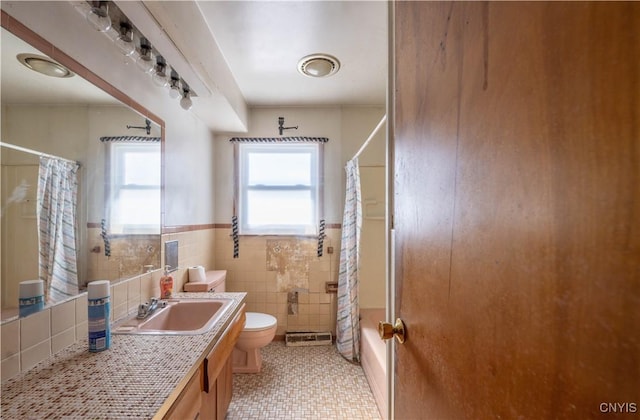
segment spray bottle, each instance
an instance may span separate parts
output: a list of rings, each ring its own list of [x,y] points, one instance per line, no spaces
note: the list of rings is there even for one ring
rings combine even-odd
[[[166,265],[164,274],[160,280],[160,299],[169,299],[172,297],[174,280],[172,276],[169,273],[170,265]]]

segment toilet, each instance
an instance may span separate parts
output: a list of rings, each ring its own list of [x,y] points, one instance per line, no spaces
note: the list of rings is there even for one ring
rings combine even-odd
[[[250,312],[246,312],[246,320],[244,329],[240,334],[232,355],[233,373],[256,373],[260,372],[262,365],[262,358],[260,349],[270,343],[273,339],[275,335],[277,327],[277,319],[271,315],[262,313]]]
[[[245,326],[240,334],[232,355],[233,373],[259,373],[262,366],[262,358],[260,349],[270,343],[273,339],[276,333],[277,327],[277,319],[271,315],[262,313],[250,312],[246,312],[246,317]],[[205,272],[205,281],[192,281],[185,283],[184,288],[185,292],[204,292],[208,291],[219,292],[224,292],[226,284],[226,270],[216,270]]]

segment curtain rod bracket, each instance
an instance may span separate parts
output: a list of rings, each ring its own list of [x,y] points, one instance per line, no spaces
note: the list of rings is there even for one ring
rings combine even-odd
[[[149,119],[145,119],[145,126],[135,126],[127,125],[126,128],[129,129],[141,129],[146,130],[146,134],[149,135],[151,131],[151,123]]]
[[[279,134],[282,135],[284,130],[294,129],[298,130],[298,126],[284,127],[284,117],[279,117],[278,120],[279,127],[278,128],[279,130]]]

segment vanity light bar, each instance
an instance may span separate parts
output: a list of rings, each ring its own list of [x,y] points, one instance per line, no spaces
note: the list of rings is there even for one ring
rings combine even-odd
[[[118,6],[121,12],[125,14],[133,22],[140,32],[146,34],[148,39],[158,50],[163,52],[163,56],[175,71],[181,75],[184,80],[188,82],[191,93],[191,96],[208,97],[212,95],[212,93],[208,86],[204,83],[199,72],[190,64],[183,53],[176,45],[148,9],[143,2],[124,0],[125,1],[118,0],[113,2]]]
[[[96,29],[102,32],[122,51],[122,34],[126,31],[131,41],[134,45],[134,52],[127,50],[126,57],[136,63],[138,68],[145,73],[150,75],[155,85],[161,88],[171,87],[170,80],[171,75],[175,75],[182,89],[180,89],[181,107],[186,110],[191,109],[191,98],[199,96],[191,85],[189,85],[178,75],[176,67],[191,69],[189,65],[173,43],[161,29],[165,39],[156,35],[157,30],[149,30],[155,35],[154,39],[162,40],[155,46],[132,22],[114,2],[110,1],[93,2],[89,1],[73,1],[74,6],[79,13],[86,17],[90,17],[97,12],[108,13],[107,17],[102,16],[101,19],[109,18],[112,24],[104,30]],[[185,61],[178,66],[174,66],[169,63],[166,56],[162,55],[156,47],[161,44],[163,50],[168,50],[169,55],[179,61]],[[157,28],[157,23],[145,8],[147,19],[142,18],[143,14],[136,10],[135,16],[144,21],[152,20]],[[149,71],[140,65],[141,60],[153,61],[153,70]],[[209,92],[202,83],[196,83],[198,90],[202,88],[204,92]],[[120,2],[120,5],[135,11],[135,7],[131,7],[125,2]],[[184,106],[186,92],[188,92],[189,107]],[[176,95],[169,91],[169,96],[173,99]],[[146,27],[150,28],[147,21]],[[185,94],[181,94],[184,89]]]

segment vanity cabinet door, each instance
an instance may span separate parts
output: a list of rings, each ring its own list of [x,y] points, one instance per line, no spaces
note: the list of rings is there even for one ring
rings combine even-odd
[[[204,384],[202,394],[202,406],[199,419],[206,420],[224,419],[231,400],[232,390],[232,351],[245,324],[245,306],[243,305],[234,319],[227,328],[217,344],[205,359],[203,364],[204,370]]]
[[[224,419],[230,404],[232,397],[232,384],[233,380],[232,363],[233,358],[229,357],[223,368],[217,378],[216,383],[217,415],[217,419]]]
[[[201,365],[199,369],[195,372],[182,392],[167,414],[164,417],[164,419],[189,420],[199,418],[202,401],[203,366]]]

